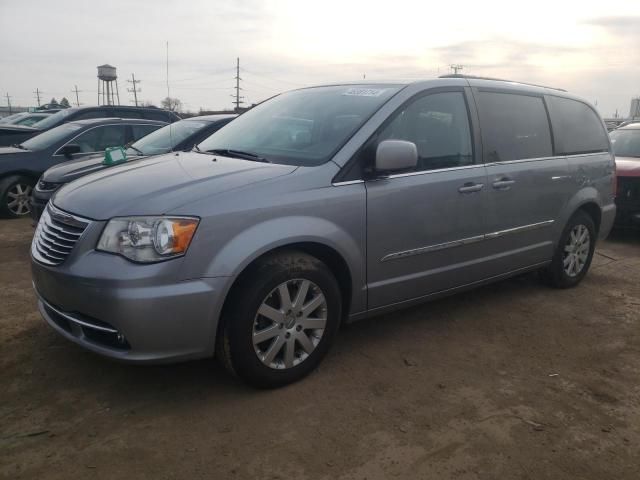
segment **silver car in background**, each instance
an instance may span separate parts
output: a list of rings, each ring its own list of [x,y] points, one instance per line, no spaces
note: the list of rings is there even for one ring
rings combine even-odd
[[[481,78],[452,76],[410,84],[331,85],[287,92],[258,105],[205,140],[191,152],[172,153],[92,174],[66,185],[55,194],[40,221],[32,243],[33,280],[43,318],[64,337],[107,357],[133,362],[169,362],[216,355],[233,372],[254,386],[274,387],[300,379],[320,363],[341,324],[404,307],[528,271],[539,270],[550,285],[562,288],[576,286],[588,272],[597,238],[607,236],[614,218],[614,160],[605,126],[591,105],[561,90]]]

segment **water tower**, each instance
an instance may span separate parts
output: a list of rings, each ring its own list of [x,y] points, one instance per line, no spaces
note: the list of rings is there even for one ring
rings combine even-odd
[[[106,64],[97,67],[98,71],[98,105],[120,105],[117,81],[116,67]]]

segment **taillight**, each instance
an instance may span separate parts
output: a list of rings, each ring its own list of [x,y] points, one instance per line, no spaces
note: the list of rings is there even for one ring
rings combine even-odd
[[[613,198],[616,198],[617,196],[618,185],[617,170],[616,164],[614,159],[613,165],[612,180],[612,186]]]

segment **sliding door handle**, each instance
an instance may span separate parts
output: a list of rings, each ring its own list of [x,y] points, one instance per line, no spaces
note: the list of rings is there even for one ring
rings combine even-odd
[[[458,188],[459,193],[465,194],[470,193],[478,192],[482,190],[485,184],[479,183],[467,182],[462,186]]]
[[[506,178],[503,178],[503,179],[496,181],[492,184],[493,188],[498,190],[503,189],[509,189],[515,182],[514,180]]]

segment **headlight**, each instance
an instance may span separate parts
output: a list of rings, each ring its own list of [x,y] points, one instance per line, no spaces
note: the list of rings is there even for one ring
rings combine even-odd
[[[36,188],[39,191],[47,192],[50,191],[54,191],[58,189],[59,187],[63,185],[63,183],[46,182],[41,178],[38,182]]]
[[[186,251],[190,243],[199,222],[198,218],[182,217],[139,217],[117,218],[110,220],[104,230],[97,245],[97,250],[119,254],[131,260],[138,262],[155,262],[183,255]]]

